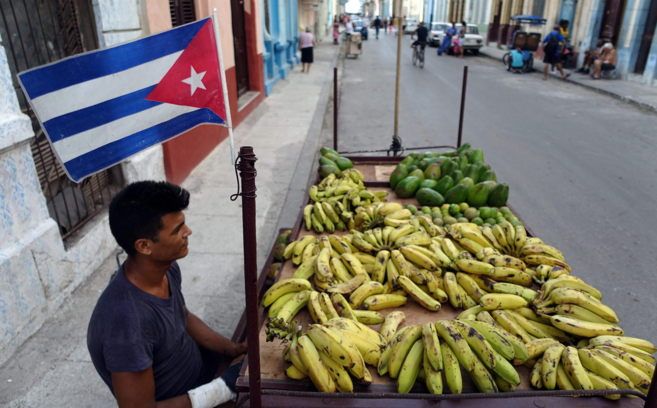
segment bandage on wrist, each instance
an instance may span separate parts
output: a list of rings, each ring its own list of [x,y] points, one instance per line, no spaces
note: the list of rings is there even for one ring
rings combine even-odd
[[[219,405],[234,399],[235,395],[226,384],[222,378],[217,378],[217,379],[189,391],[188,390],[188,395],[191,402],[192,408],[213,408]]]

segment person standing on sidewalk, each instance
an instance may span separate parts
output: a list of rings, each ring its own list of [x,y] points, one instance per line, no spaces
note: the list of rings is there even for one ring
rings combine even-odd
[[[301,52],[302,72],[309,73],[310,67],[314,60],[313,54],[313,50],[315,45],[315,40],[310,28],[311,27],[307,27],[305,32],[301,33],[299,39],[299,48]]]
[[[378,15],[377,17],[376,15],[375,21],[374,19],[373,25],[375,29],[375,34],[377,40],[379,37],[379,32],[381,28],[382,24],[382,22]]]
[[[112,277],[96,304],[87,330],[87,344],[91,359],[99,375],[110,389],[120,407],[154,407],[158,401],[172,407],[210,408],[233,399],[234,389],[241,363],[233,359],[246,353],[246,344],[233,342],[214,331],[198,317],[188,310],[181,290],[182,278],[180,268],[176,261],[187,255],[191,229],[186,225],[184,211],[189,203],[189,192],[178,186],[166,182],[140,181],[127,186],[114,197],[109,207],[109,221],[111,232],[118,243],[129,256]],[[232,365],[218,377],[218,370],[221,365],[232,361]]]
[[[339,44],[340,26],[338,19],[334,18],[332,29],[333,43],[335,45]]]
[[[548,70],[550,66],[555,66],[560,73],[562,80],[570,76],[570,74],[565,74],[562,67],[561,54],[561,47],[565,44],[565,40],[560,31],[560,26],[556,25],[553,29],[544,39],[542,43],[544,56],[543,58],[544,68],[544,74],[543,79],[547,81],[548,75]]]
[[[448,53],[450,48],[452,44],[452,38],[458,34],[456,27],[454,22],[451,22],[451,27],[446,30],[445,34],[440,46],[437,50],[437,55],[440,56],[444,53]]]

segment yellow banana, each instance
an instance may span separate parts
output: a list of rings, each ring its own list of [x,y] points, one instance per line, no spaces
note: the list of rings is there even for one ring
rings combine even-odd
[[[457,282],[465,291],[471,298],[478,302],[482,296],[487,293],[479,287],[475,281],[468,275],[461,272],[456,272],[456,278]]]
[[[405,316],[404,312],[400,311],[395,311],[388,313],[380,329],[380,333],[388,343],[392,339],[397,331],[398,327],[405,321]]]
[[[494,237],[499,245],[505,252],[509,252],[509,247],[506,236],[505,231],[499,224],[497,224],[491,227],[491,231]]]
[[[524,286],[530,286],[533,282],[532,275],[524,271],[518,270],[513,268],[501,267],[494,267],[490,277],[495,280],[513,283]]]
[[[480,299],[480,303],[484,309],[489,311],[493,310],[506,309],[513,309],[527,306],[527,301],[523,298],[519,296],[510,294],[500,293],[490,293],[483,295]]]
[[[617,357],[636,367],[652,378],[655,369],[654,365],[648,362],[629,353],[616,348],[615,347],[603,345],[604,346],[595,346],[595,348],[604,351]]]
[[[440,349],[439,339],[434,327],[430,322],[426,324],[422,325],[422,336],[424,343],[424,349],[427,360],[431,365],[434,370],[439,371],[443,369],[442,355]]]
[[[290,362],[295,366],[295,368],[306,376],[308,376],[308,371],[301,359],[298,352],[298,339],[295,335],[291,342],[288,350],[288,354]]]
[[[328,320],[340,317],[332,302],[328,294],[326,293],[320,293],[320,297],[319,299],[320,305]]]
[[[293,365],[289,365],[286,370],[286,373],[287,377],[293,379],[298,380],[302,380],[308,377],[307,376],[307,375],[299,370]]]
[[[445,272],[443,279],[444,290],[448,296],[450,303],[454,308],[459,309],[464,308],[463,299],[459,290],[458,285],[455,274],[451,272]]]
[[[558,341],[552,338],[539,338],[526,343],[525,345],[527,349],[529,358],[530,360],[535,359],[543,355],[544,352],[551,346],[559,343]]]
[[[312,291],[309,296],[308,304],[307,305],[308,311],[313,321],[317,323],[325,323],[328,319],[322,308],[320,301],[320,294],[316,291]]]
[[[508,255],[492,254],[484,257],[482,261],[490,264],[496,267],[505,267],[512,268],[520,270],[526,270],[526,265],[521,259]]]
[[[367,274],[362,264],[358,258],[352,253],[344,253],[341,255],[341,259],[349,271],[352,275],[361,274]]]
[[[603,335],[590,340],[590,344],[595,345],[603,345],[607,344],[611,342],[618,342],[640,349],[649,354],[653,354],[657,351],[657,347],[650,341],[639,338],[627,336],[609,336]]]
[[[306,332],[306,334],[313,342],[318,349],[324,351],[342,366],[346,366],[349,367],[353,365],[353,361],[351,355],[342,341],[339,334],[322,325],[316,324],[312,324]]]
[[[313,208],[313,204],[309,204],[304,207],[303,213],[304,219],[304,225],[306,230],[311,230],[312,228],[312,219],[311,217]]]
[[[368,252],[373,252],[375,251],[375,247],[370,243],[365,240],[360,234],[355,234],[353,230],[352,233],[352,239],[351,244],[356,247],[359,251]]]
[[[294,292],[298,292],[312,289],[310,282],[304,279],[282,279],[272,285],[264,294],[262,300],[262,304],[265,308],[270,305],[281,296],[287,293]]]
[[[608,346],[624,351],[653,365],[656,363],[655,358],[650,354],[640,349],[625,343],[618,341],[606,340],[602,342],[597,341],[597,337],[589,340],[589,344],[592,346],[597,347],[601,345]]]
[[[546,255],[560,260],[565,261],[563,253],[554,247],[543,243],[538,244],[534,244],[524,245],[520,251],[520,256],[537,255]]]
[[[585,370],[580,361],[576,347],[568,346],[563,352],[561,359],[565,370],[571,382],[576,389],[592,390],[593,386]]]
[[[419,269],[407,260],[399,250],[393,250],[391,253],[391,259],[395,266],[400,276],[405,276],[413,279],[415,283],[421,284],[425,284],[424,278],[420,274]]]
[[[563,275],[555,279],[551,279],[544,283],[541,289],[541,294],[540,299],[547,299],[553,290],[560,288],[574,289],[588,294],[598,300],[602,300],[602,293],[597,289],[591,286],[581,279],[571,275]]]
[[[602,359],[609,364],[612,365],[626,375],[634,385],[635,388],[647,395],[650,386],[651,378],[638,368],[617,357],[602,350],[596,349],[592,349],[591,352],[598,358]]]
[[[283,257],[287,260],[289,260],[293,255],[294,249],[297,243],[296,239],[295,241],[289,242],[286,246],[283,252]]]
[[[461,394],[463,389],[462,378],[459,361],[455,353],[448,344],[441,344],[441,352],[443,361],[445,381],[449,389],[452,394]]]
[[[297,279],[301,279],[308,280],[312,277],[315,272],[315,267],[317,255],[314,255],[306,261],[302,262],[300,266],[294,271],[293,278]]]
[[[493,370],[497,376],[501,377],[505,382],[514,387],[518,386],[521,383],[519,374],[510,362],[506,360],[503,356],[498,353],[494,352],[495,361],[495,365],[493,368]]]
[[[528,303],[534,300],[538,294],[537,292],[531,289],[518,285],[510,283],[504,282],[499,282],[492,285],[492,291],[496,293],[511,294],[519,296],[526,300]]]
[[[618,323],[619,320],[616,314],[612,309],[593,297],[583,292],[577,290],[564,288],[559,288],[552,291],[549,298],[550,301],[557,304],[562,304],[567,303],[579,305],[613,323]]]
[[[557,374],[557,369],[563,353],[565,349],[565,347],[559,343],[555,343],[546,349],[543,355],[542,360],[541,377],[543,386],[548,390],[552,390],[556,388]]]
[[[441,247],[439,243],[433,240],[429,246],[430,250],[434,254],[436,263],[440,267],[445,268],[453,266],[453,261],[445,254]]]
[[[478,313],[484,309],[479,305],[476,305],[467,309],[466,309],[457,315],[456,319],[459,320],[475,320]]]
[[[347,281],[329,286],[327,292],[331,293],[335,293],[348,294],[354,291],[367,281],[367,277],[364,273],[353,277]]]
[[[472,274],[479,275],[492,276],[495,267],[488,263],[470,259],[456,259],[455,263],[458,270]]]
[[[494,248],[498,251],[503,251],[504,249],[502,245],[498,242],[490,226],[485,226],[481,228],[482,235],[491,243],[493,248]]]
[[[590,371],[586,371],[592,384],[594,389],[597,390],[618,389],[618,387],[612,382]],[[608,394],[603,397],[612,400],[617,400],[621,398],[621,394]]]
[[[488,342],[493,348],[498,353],[506,359],[509,360],[513,359],[516,355],[513,344],[509,339],[512,335],[507,332],[488,323],[475,320],[470,320],[462,322],[469,326],[476,329]]]
[[[475,361],[477,358],[466,341],[455,327],[454,327],[452,322],[448,320],[439,320],[434,323],[434,327],[440,336],[454,352],[459,362],[468,372],[472,372],[475,368]]]
[[[411,347],[406,356],[399,372],[397,380],[397,391],[401,394],[408,393],[414,385],[421,367],[424,351],[423,341],[419,338]]]
[[[509,252],[515,253],[515,229],[512,224],[511,225],[508,221],[504,221],[500,224],[499,224],[504,232],[506,239],[507,245],[508,250],[509,248]]]
[[[356,277],[351,275],[351,274],[345,265],[340,258],[336,257],[332,257],[330,260],[330,264],[332,275],[336,277],[338,281],[345,283],[351,281],[351,279]],[[366,280],[369,278],[366,274],[361,274],[363,279]]]
[[[381,205],[378,210],[378,213],[384,217],[394,213],[398,211],[403,210],[403,208],[402,204],[395,202],[386,202]],[[409,217],[407,218],[410,218],[410,214]]]
[[[553,338],[566,343],[570,342],[570,337],[560,330],[555,328],[551,325],[547,325],[527,319],[523,316],[516,313],[512,310],[508,310],[508,315],[513,318],[516,323],[532,336],[538,338]]]
[[[491,313],[496,322],[501,326],[507,331],[512,334],[518,337],[525,343],[529,342],[534,339],[508,315],[504,310],[492,310]]]
[[[403,336],[397,343],[393,345],[388,362],[388,372],[391,378],[396,379],[400,372],[405,359],[408,353],[415,343],[417,341],[421,338],[422,334],[421,326],[414,326],[403,333],[405,334]]]
[[[376,311],[385,309],[390,308],[394,308],[402,306],[406,303],[407,299],[405,296],[396,294],[380,294],[378,295],[371,296],[365,299],[362,305],[366,310],[371,310]]]
[[[514,227],[515,233],[514,242],[514,246],[516,253],[522,249],[525,245],[527,237],[526,228],[522,225],[515,225]]]
[[[393,244],[400,238],[404,236],[409,235],[415,232],[415,227],[409,224],[399,226],[389,233],[388,240],[389,244]],[[390,217],[386,217],[387,220]]]
[[[527,255],[522,258],[524,262],[529,265],[542,265],[542,264],[554,266],[558,266],[563,268],[569,273],[573,270],[568,263],[557,258],[545,255]]]
[[[493,348],[477,330],[470,326],[458,320],[451,321],[452,326],[456,329],[467,342],[473,352],[478,356],[480,361],[487,367],[490,369],[494,369],[496,364],[495,352]]]
[[[430,236],[426,232],[422,231],[418,231],[411,234],[398,238],[394,243],[395,246],[400,247],[411,245],[421,246],[424,245],[428,245],[432,242]]]
[[[569,378],[564,368],[564,363],[560,362],[557,368],[557,372],[556,383],[558,388],[562,390],[574,390],[575,386],[574,385]]]
[[[303,335],[298,338],[298,343],[297,347],[301,360],[308,371],[308,374],[316,388],[322,392],[327,392],[331,393],[336,391],[336,386],[327,369],[321,361],[319,354],[311,339],[307,335]]]
[[[442,394],[443,390],[443,385],[441,371],[434,369],[429,361],[428,356],[426,352],[426,343],[425,345],[425,352],[423,357],[422,368],[424,371],[425,380],[425,384],[430,393],[435,394]],[[442,355],[441,360],[442,362]]]
[[[269,308],[268,312],[268,316],[270,319],[275,318],[286,303],[291,300],[291,299],[297,292],[291,292],[283,295],[278,298]]]
[[[343,242],[341,238],[335,235],[329,235],[328,238],[331,245],[333,249],[336,253],[341,254],[345,252],[351,252],[349,245],[344,242]]]
[[[535,388],[539,389],[543,388],[542,377],[541,379],[542,358],[538,359],[540,360],[537,360],[532,369],[530,372],[530,384]]]
[[[490,373],[486,368],[484,364],[475,357],[474,361],[474,368],[469,373],[477,389],[481,392],[490,393],[499,392],[495,381],[493,377]]]
[[[412,282],[408,277],[402,275],[398,278],[398,282],[404,291],[408,294],[418,303],[425,308],[431,311],[436,311],[440,310],[441,304],[436,300],[426,293],[419,287]]]
[[[449,300],[447,295],[441,287],[443,287],[442,279],[438,277],[434,274],[428,271],[424,271],[424,275],[427,283],[427,287],[428,291],[433,298],[442,303],[446,302]]]
[[[387,282],[390,282],[393,287],[397,287],[397,281],[400,274],[392,259],[389,259],[386,265],[386,272]]]
[[[386,250],[382,250],[377,253],[376,258],[376,267],[371,275],[371,279],[380,283],[384,282],[386,275],[386,266],[388,262],[390,256],[390,252]]]
[[[406,246],[399,249],[405,258],[417,266],[421,268],[429,270],[434,271],[439,269],[437,263],[428,255],[422,251],[421,247],[413,246]]]
[[[457,260],[461,251],[459,250],[451,239],[445,237],[439,240],[442,249],[445,254],[453,261]]]
[[[311,243],[316,243],[317,239],[311,235],[307,235],[302,238],[296,241],[292,253],[292,261],[294,265],[300,265],[302,261],[302,255],[305,247]]]
[[[592,350],[586,349],[578,349],[578,354],[581,363],[586,369],[607,380],[612,382],[618,389],[631,389],[634,385],[629,378],[621,371],[613,365],[609,364],[606,360],[595,354]]]
[[[335,361],[331,356],[320,349],[319,354],[321,362],[327,369],[331,377],[336,385],[337,390],[341,392],[353,392],[353,383],[349,374],[345,369],[344,366]]]
[[[577,319],[592,322],[609,324],[613,323],[590,311],[580,306],[573,304],[560,304],[555,306],[555,312],[558,314]]]
[[[359,252],[353,254],[361,263],[363,265],[375,265],[377,261],[376,262],[376,257],[365,253]]]
[[[333,206],[332,206],[330,202],[326,201],[322,201],[321,204],[325,214],[329,220],[330,219],[336,225],[339,221],[340,223],[340,218]]]
[[[357,310],[353,310],[353,311],[357,318],[359,322],[364,324],[371,325],[375,325],[380,324],[384,322],[384,316],[380,313],[375,311]]]
[[[362,285],[352,292],[349,298],[350,303],[353,308],[358,308],[367,297],[383,293],[384,289],[383,285],[381,283],[374,281],[366,281]]]
[[[331,268],[330,262],[331,258],[331,251],[327,248],[322,248],[317,256],[315,266],[315,277],[321,281],[326,282],[331,282],[334,278]]]
[[[385,216],[386,218],[402,220],[411,218],[412,214],[410,210],[403,208],[402,209],[398,209],[394,211],[388,212]]]
[[[514,311],[529,320],[545,324],[551,324],[550,320],[544,317],[537,315],[533,310],[528,307],[522,307],[524,308],[520,308],[514,309]]]
[[[276,316],[276,318],[281,319],[286,323],[289,323],[299,312],[302,308],[306,306],[310,296],[310,290],[303,290],[305,291],[298,292],[282,307]]]
[[[333,293],[331,296],[331,301],[338,309],[340,316],[353,320],[357,320],[357,318],[354,314],[352,309],[349,303],[342,294],[337,293]]]

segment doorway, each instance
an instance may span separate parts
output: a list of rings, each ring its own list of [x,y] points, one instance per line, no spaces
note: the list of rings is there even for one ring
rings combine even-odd
[[[642,74],[645,68],[650,50],[652,44],[657,23],[657,0],[652,0],[650,4],[648,14],[644,28],[644,32],[641,41],[634,72],[638,74]]]
[[[617,43],[622,22],[623,14],[625,6],[625,0],[606,0],[604,9],[599,37],[601,39],[609,39],[615,46],[619,46]]]
[[[233,40],[235,60],[236,84],[238,97],[246,93],[249,89],[248,61],[246,45],[245,19],[244,0],[231,0],[232,27],[233,31]]]

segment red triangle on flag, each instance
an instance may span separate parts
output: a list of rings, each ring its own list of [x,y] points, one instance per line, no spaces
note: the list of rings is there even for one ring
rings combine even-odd
[[[212,20],[208,20],[200,29],[173,65],[146,98],[153,101],[209,109],[217,115],[225,122],[226,117],[221,78],[219,74],[220,65],[218,60],[216,42],[212,25]]]

